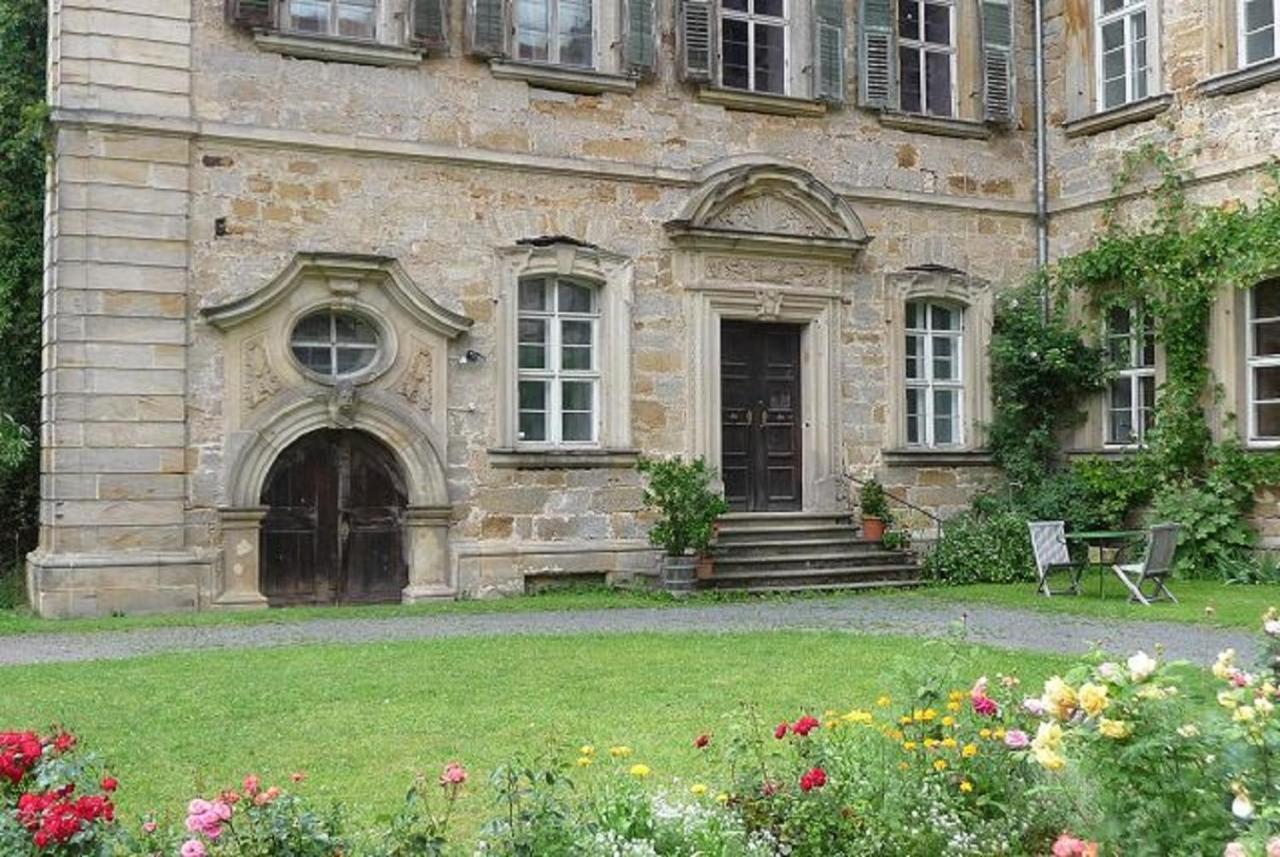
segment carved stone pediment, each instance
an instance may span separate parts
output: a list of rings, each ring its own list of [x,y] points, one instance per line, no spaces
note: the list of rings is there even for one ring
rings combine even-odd
[[[707,225],[712,228],[731,229],[755,233],[769,233],[808,236],[834,237],[833,228],[828,224],[822,222],[785,199],[765,193],[735,201],[715,213],[708,221]]]

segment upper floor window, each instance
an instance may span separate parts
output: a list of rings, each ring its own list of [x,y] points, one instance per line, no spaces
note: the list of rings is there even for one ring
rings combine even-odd
[[[518,285],[517,363],[518,441],[522,443],[569,444],[595,444],[598,438],[600,362],[598,352],[599,323],[598,290],[591,285],[556,277],[523,278]]]
[[[516,59],[586,68],[595,66],[593,0],[516,0],[515,8],[516,24]]]
[[[1150,90],[1150,68],[1148,54],[1148,25],[1146,0],[1097,0],[1095,41],[1097,53],[1097,72],[1099,107],[1104,110],[1146,98]]]
[[[285,0],[282,10],[283,28],[294,32],[368,40],[376,39],[377,33],[378,0]]]
[[[1272,442],[1280,441],[1280,279],[1272,279],[1257,285],[1249,292],[1247,306],[1247,381],[1249,408],[1249,435],[1251,440]]]
[[[721,82],[724,87],[785,95],[788,90],[788,61],[789,21],[787,15],[788,0],[721,0]]]
[[[916,300],[905,304],[905,388],[906,443],[911,446],[936,447],[963,445],[963,316],[960,307],[934,301]]]
[[[1131,445],[1143,443],[1154,420],[1155,386],[1155,338],[1145,313],[1140,307],[1114,307],[1108,313],[1106,329],[1106,345],[1109,358],[1118,373],[1108,384],[1106,395],[1106,435],[1108,444]]]
[[[1241,65],[1249,65],[1273,59],[1277,56],[1276,21],[1275,0],[1239,0],[1240,4],[1239,29],[1238,42],[1240,46],[1239,55]]]
[[[900,0],[898,7],[898,68],[900,109],[906,112],[951,117],[955,112],[956,93],[954,83],[956,76],[955,4],[946,0]]]

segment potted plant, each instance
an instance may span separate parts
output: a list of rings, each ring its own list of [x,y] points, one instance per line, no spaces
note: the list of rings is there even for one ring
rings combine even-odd
[[[862,517],[862,530],[864,538],[873,541],[881,541],[887,527],[891,522],[891,515],[889,510],[887,496],[881,483],[873,477],[862,485],[860,502]]]
[[[636,468],[649,479],[643,497],[645,507],[656,512],[658,516],[649,533],[650,541],[664,550],[662,582],[665,589],[680,592],[692,589],[699,557],[706,555],[715,531],[715,520],[729,509],[724,499],[711,488],[715,473],[700,456],[687,463],[678,457],[666,459],[641,458]]]

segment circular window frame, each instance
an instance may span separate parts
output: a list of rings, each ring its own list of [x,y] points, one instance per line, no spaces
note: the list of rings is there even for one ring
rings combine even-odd
[[[381,313],[365,305],[356,306],[343,302],[326,302],[307,306],[294,313],[286,323],[284,348],[293,366],[304,378],[329,387],[336,387],[345,383],[361,385],[370,383],[386,372],[394,361],[397,350],[397,341],[394,328]],[[345,314],[356,317],[372,326],[375,330],[378,340],[373,361],[355,372],[341,375],[322,374],[304,365],[294,352],[294,335],[299,325],[304,319],[319,313]]]

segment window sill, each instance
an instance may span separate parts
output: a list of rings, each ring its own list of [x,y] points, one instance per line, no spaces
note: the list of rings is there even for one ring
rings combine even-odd
[[[1067,137],[1072,138],[1091,135],[1126,125],[1148,120],[1164,112],[1171,106],[1173,99],[1172,94],[1165,93],[1123,105],[1079,119],[1066,122],[1062,126]]]
[[[1202,81],[1198,87],[1201,94],[1207,96],[1217,96],[1235,93],[1258,87],[1270,82],[1280,79],[1280,59],[1273,59],[1214,76]]]
[[[1134,456],[1144,451],[1147,447],[1134,445],[1106,445],[1099,448],[1076,448],[1065,450],[1063,454],[1070,458],[1090,458],[1088,457],[1116,460]]]
[[[827,112],[827,105],[819,101],[789,96],[776,95],[717,87],[703,86],[697,90],[697,99],[704,103],[719,105],[728,110],[753,112],[795,117],[823,117]]]
[[[994,459],[989,451],[984,450],[908,449],[889,449],[883,452],[883,460],[887,467],[983,467],[993,465]]]
[[[254,40],[260,49],[296,58],[388,67],[410,67],[419,65],[422,60],[422,52],[405,47],[379,44],[370,42],[276,32],[257,32]]]
[[[631,93],[635,91],[637,84],[636,78],[632,77],[605,73],[588,69],[573,69],[568,67],[494,59],[489,64],[493,76],[498,79],[523,80],[531,86],[580,94],[597,95],[608,92]]]
[[[991,138],[993,132],[990,126],[984,123],[968,120],[889,111],[879,113],[879,123],[885,127],[953,138],[986,140]]]
[[[492,467],[502,469],[628,469],[634,467],[640,456],[639,451],[630,449],[534,450],[504,448],[488,449],[488,459]]]

